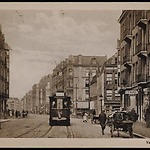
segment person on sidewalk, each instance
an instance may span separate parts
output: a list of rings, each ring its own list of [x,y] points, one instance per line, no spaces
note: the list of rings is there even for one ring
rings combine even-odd
[[[83,122],[87,122],[88,118],[88,113],[86,111],[83,116]]]
[[[130,113],[129,111],[130,119],[134,122],[136,122],[138,120],[138,116],[139,116],[136,112],[134,108],[133,107]]]
[[[104,135],[104,131],[106,127],[106,122],[107,116],[106,118],[105,110],[101,110],[103,111],[99,114],[99,120],[102,132],[102,135]]]

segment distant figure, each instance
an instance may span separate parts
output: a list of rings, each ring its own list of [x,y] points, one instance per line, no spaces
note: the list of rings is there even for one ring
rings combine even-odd
[[[96,112],[94,108],[92,115],[91,123],[95,123],[96,121],[94,118],[96,114]]]
[[[86,111],[83,116],[83,122],[87,122],[88,118],[88,113]]]
[[[136,122],[138,119],[138,115],[133,107],[130,113],[129,112],[130,116],[130,119],[134,122]]]
[[[18,118],[18,110],[16,110],[15,113],[15,117]]]
[[[25,118],[25,111],[23,109],[22,113],[22,117]]]
[[[99,116],[100,125],[102,130],[102,134],[104,135],[104,131],[106,127],[106,120],[107,118],[104,110],[102,110],[101,114]]]

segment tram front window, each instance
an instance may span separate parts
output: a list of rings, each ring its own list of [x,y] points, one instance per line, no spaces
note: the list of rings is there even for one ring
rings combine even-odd
[[[68,108],[68,102],[64,100],[63,107],[64,108]]]
[[[52,108],[56,108],[56,101],[54,99],[52,102]]]

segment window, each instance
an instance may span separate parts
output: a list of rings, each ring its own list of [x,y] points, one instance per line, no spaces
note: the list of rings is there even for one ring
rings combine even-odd
[[[120,95],[116,89],[115,92],[115,97],[120,97]]]
[[[89,77],[90,70],[88,68],[86,71],[86,77]]]
[[[89,99],[89,90],[85,90],[85,99]]]
[[[96,70],[92,70],[92,76],[93,78],[96,74]]]
[[[69,76],[72,76],[73,74],[73,73],[72,69],[69,69]]]
[[[112,100],[112,97],[107,97],[107,100],[110,101]]]
[[[112,100],[112,90],[106,90],[106,92],[107,100],[110,101]]]
[[[89,79],[85,79],[85,87],[89,87]]]
[[[106,95],[108,96],[112,96],[112,90],[106,90]]]
[[[106,84],[112,84],[112,74],[106,74]]]
[[[115,77],[115,84],[117,84],[118,78],[118,74],[116,72]]]
[[[97,64],[96,59],[97,58],[92,58],[91,61],[92,64]]]
[[[42,105],[42,96],[43,98],[42,93],[42,89],[40,89],[40,102]]]
[[[73,87],[73,80],[69,80],[69,87]]]

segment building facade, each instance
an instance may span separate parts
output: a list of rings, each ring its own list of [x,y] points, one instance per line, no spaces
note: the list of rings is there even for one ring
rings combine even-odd
[[[53,92],[57,91],[58,90],[62,90],[66,92],[69,97],[70,95],[72,102],[72,113],[76,114],[81,111],[87,110],[88,112],[93,106],[93,104],[90,98],[90,88],[89,84],[94,76],[96,75],[97,71],[101,69],[102,66],[107,59],[107,56],[84,56],[80,55],[76,56],[74,55],[70,55],[67,59],[63,61],[59,64],[56,67],[53,71],[52,78],[52,82]]]
[[[5,43],[4,33],[3,35],[2,31],[0,26],[0,118],[2,118],[6,116],[7,105],[7,101],[9,97],[9,56],[10,48],[7,43]]]
[[[118,62],[117,57],[118,59],[118,53],[116,53],[106,61],[101,70],[97,78],[97,91],[98,95],[97,99],[97,103],[99,107],[100,108],[96,108],[98,113],[100,113],[103,109],[107,111],[106,112],[107,115],[113,112],[114,111],[120,110],[121,101],[120,100],[120,94],[118,92]]]
[[[52,81],[51,74],[50,74],[48,75],[47,75],[41,78],[40,82],[39,83],[39,113],[46,114],[50,113],[49,112],[49,96],[53,95],[52,94],[51,85]]]
[[[9,99],[7,101],[7,109],[9,110],[13,110],[15,113],[16,110],[21,111],[22,111],[21,102],[21,100],[17,98],[13,97],[9,97]]]
[[[148,10],[124,10],[121,15],[118,21],[119,21],[120,25],[120,44],[119,48],[120,54],[120,62],[121,60],[120,68],[120,92],[122,100],[123,106],[127,111],[130,111],[133,107],[139,115],[139,119],[142,120],[144,119],[145,111],[150,101],[149,92],[149,88],[150,64],[149,66],[150,58],[149,54],[150,48],[150,42],[149,38],[150,34],[149,29],[150,31],[150,11]]]

